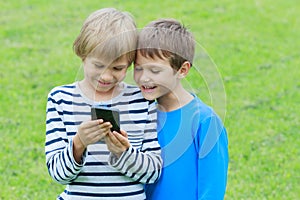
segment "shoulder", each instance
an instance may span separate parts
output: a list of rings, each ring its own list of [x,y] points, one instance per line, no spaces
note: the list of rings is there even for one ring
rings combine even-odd
[[[195,106],[197,111],[192,125],[195,132],[198,136],[197,138],[198,138],[200,143],[207,142],[209,142],[205,145],[213,145],[210,147],[213,147],[216,142],[217,142],[221,133],[225,133],[225,137],[226,135],[226,130],[223,123],[221,119],[213,109],[213,108],[202,102],[198,97]],[[204,147],[207,148],[208,146]],[[225,139],[226,141],[226,136]]]
[[[72,99],[74,97],[79,94],[76,93],[76,83],[71,83],[73,84],[68,84],[54,87],[48,94],[48,99],[55,99],[57,101],[61,99],[66,100]]]
[[[206,120],[204,119],[209,118],[215,116],[216,116],[216,114],[212,107],[211,107],[206,104],[200,99],[196,96],[195,97],[194,101],[193,99],[192,109],[195,110],[196,114],[198,114],[201,120]]]
[[[194,113],[190,115],[190,119],[192,119],[192,123],[191,121],[194,130],[197,130],[199,127],[206,128],[210,127],[212,125],[220,127],[223,127],[224,125],[221,119],[218,115],[214,110],[214,109],[206,104],[197,97],[196,96],[191,107],[190,113]]]
[[[51,90],[50,89],[49,95],[53,96],[57,94],[58,93],[73,92],[76,87],[76,83],[71,83],[73,84],[69,84],[57,86],[55,87]]]

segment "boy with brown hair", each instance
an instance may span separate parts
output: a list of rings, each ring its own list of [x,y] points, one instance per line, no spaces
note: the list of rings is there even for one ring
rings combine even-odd
[[[147,200],[163,200],[167,199],[178,200],[186,199],[190,200],[207,199],[215,200],[223,199],[225,194],[227,178],[228,160],[228,147],[227,134],[224,125],[216,113],[208,106],[201,101],[196,95],[189,92],[182,87],[181,80],[188,74],[193,62],[195,47],[195,42],[192,34],[182,25],[177,21],[173,19],[159,19],[150,23],[142,29],[139,35],[137,56],[135,61],[134,72],[134,78],[137,84],[140,88],[145,98],[149,100],[157,100],[158,112],[158,140],[162,149],[163,166],[161,178],[154,184],[146,185]]]

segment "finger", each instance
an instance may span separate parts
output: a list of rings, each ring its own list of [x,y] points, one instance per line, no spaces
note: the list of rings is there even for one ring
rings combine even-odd
[[[110,131],[110,127],[101,128],[97,127],[99,128],[93,132],[90,133],[90,136],[97,139],[98,141],[104,138]]]
[[[114,133],[113,135],[113,132],[109,132],[108,134],[110,142],[116,145],[118,145],[120,143],[116,137]]]
[[[128,141],[127,137],[125,137],[119,133],[115,131],[114,130],[113,134],[118,141],[119,145],[122,145],[120,146],[128,148],[130,145],[129,141]]]
[[[114,137],[110,131],[106,136],[105,138],[105,142],[109,145],[109,143],[111,147],[113,145],[114,146],[113,142],[112,141],[113,136]]]
[[[97,120],[93,120],[84,122],[80,125],[82,127],[80,128],[88,129],[96,126],[103,123],[103,120],[101,119]]]
[[[109,133],[110,140],[115,148],[119,150],[124,150],[127,146],[125,147],[122,142],[121,143],[120,136],[121,138],[124,137],[120,135],[120,133],[114,131],[113,133]]]
[[[110,132],[110,134],[109,132],[105,138],[105,141],[109,150],[113,152],[117,149],[117,147],[113,140],[114,139],[115,139],[113,134]]]
[[[99,119],[95,121],[98,121],[99,124],[103,123],[105,121],[102,119]]]
[[[121,129],[120,132],[121,135],[127,138],[128,138],[128,136],[127,132]]]
[[[105,125],[107,126],[103,126],[97,125],[88,129],[85,129],[84,134],[85,139],[89,141],[96,142],[98,142],[100,140],[110,132],[110,128],[113,127],[109,124]]]
[[[101,128],[112,128],[112,124],[109,122],[105,122],[103,123],[102,123],[98,126]]]
[[[109,151],[111,152],[115,152],[113,153],[117,152],[118,148],[116,146],[112,141],[110,136],[106,136],[108,137],[105,137],[105,142]]]
[[[107,122],[99,124],[98,123],[93,126],[86,128],[86,131],[90,133],[94,132],[98,132],[99,130],[102,131],[100,130],[104,131],[109,129],[112,128],[112,124],[111,126],[110,122]]]

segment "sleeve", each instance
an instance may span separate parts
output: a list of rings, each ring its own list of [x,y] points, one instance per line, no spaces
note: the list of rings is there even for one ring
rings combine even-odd
[[[63,122],[62,109],[60,109],[59,105],[49,93],[48,97],[46,117],[46,136],[45,147],[46,163],[50,176],[56,181],[61,184],[67,184],[71,182],[76,178],[85,163],[77,163],[76,162],[73,156],[73,144],[72,140],[69,141],[66,134],[66,129]],[[84,162],[84,157],[82,161]]]
[[[119,159],[111,155],[109,162],[112,166],[127,176],[139,182],[146,184],[152,183],[156,182],[159,178],[161,174],[162,165],[161,150],[157,138],[157,133],[156,129],[157,119],[156,107],[155,102],[150,104],[148,111],[148,118],[145,129],[142,147],[140,150],[131,147],[124,152]]]
[[[203,121],[200,125],[198,132],[198,163],[198,199],[205,200],[220,200],[224,199],[226,188],[227,179],[228,161],[228,142],[226,130],[223,125],[220,119],[216,116],[212,116]]]

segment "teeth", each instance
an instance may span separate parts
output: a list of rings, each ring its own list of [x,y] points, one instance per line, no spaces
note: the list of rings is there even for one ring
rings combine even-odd
[[[146,89],[148,89],[155,88],[153,86],[142,86]]]

